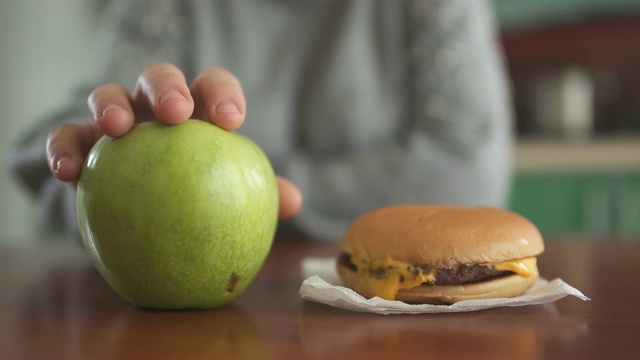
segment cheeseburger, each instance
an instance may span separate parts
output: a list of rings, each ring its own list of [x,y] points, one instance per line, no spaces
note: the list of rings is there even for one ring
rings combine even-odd
[[[487,207],[470,208],[451,206],[394,206],[379,209],[366,213],[354,221],[347,231],[341,244],[342,252],[337,263],[338,273],[346,285],[366,298],[378,297],[388,300],[398,300],[409,303],[451,304],[462,300],[486,298],[513,297],[522,294],[535,283],[539,276],[535,257],[543,252],[544,244],[538,229],[529,221],[521,216],[502,209]]]

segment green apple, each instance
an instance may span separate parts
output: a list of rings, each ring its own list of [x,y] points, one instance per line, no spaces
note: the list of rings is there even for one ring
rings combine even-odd
[[[118,138],[102,137],[93,147],[87,157],[78,184],[76,201],[79,229],[86,249],[96,267],[105,279],[121,296],[142,307],[169,309],[194,308],[215,308],[228,303],[242,293],[258,273],[270,250],[277,224],[278,198],[276,178],[270,163],[259,147],[248,138],[200,120],[189,120],[181,125],[167,125],[154,121],[137,125],[125,135]]]

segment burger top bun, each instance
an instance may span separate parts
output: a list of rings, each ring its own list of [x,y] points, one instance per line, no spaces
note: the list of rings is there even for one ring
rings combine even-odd
[[[348,229],[341,244],[343,251],[367,261],[389,255],[392,259],[413,264],[428,264],[439,268],[462,264],[495,263],[534,256],[543,252],[544,244],[540,232],[530,221],[519,215],[503,209],[488,207],[479,207],[475,208],[437,205],[419,205],[417,206],[394,206],[377,209],[363,215],[354,221]]]

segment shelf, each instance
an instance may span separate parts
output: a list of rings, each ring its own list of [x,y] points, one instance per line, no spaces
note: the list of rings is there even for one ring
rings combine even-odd
[[[640,171],[640,137],[616,138],[597,139],[581,142],[574,142],[557,139],[522,139],[517,141],[515,151],[515,168],[518,173],[563,172],[629,172]]]

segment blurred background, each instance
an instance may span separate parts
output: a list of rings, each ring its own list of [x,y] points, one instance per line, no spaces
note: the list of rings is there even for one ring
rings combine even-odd
[[[8,158],[10,150],[24,133],[34,122],[41,121],[48,112],[55,111],[70,98],[76,84],[86,76],[89,68],[93,36],[96,30],[95,21],[99,7],[97,2],[78,0],[55,0],[51,1],[29,0],[1,0],[0,5],[0,128],[0,205],[0,241],[34,241],[44,230],[37,220],[40,216],[33,200],[14,180],[8,170]]]
[[[509,207],[528,217],[547,234],[575,234],[629,236],[640,235],[640,0],[493,0],[513,91],[516,116],[516,174]],[[0,241],[34,241],[45,230],[38,225],[38,210],[32,200],[11,177],[6,164],[10,149],[29,126],[68,100],[76,84],[89,74],[96,25],[105,1],[65,0],[1,0],[0,8],[0,158],[3,162],[0,177]]]
[[[613,235],[621,238],[640,235],[640,0],[537,0],[494,0],[497,17],[501,26],[502,42],[509,69],[515,103],[517,140],[516,159],[516,176],[511,197],[510,208],[528,217],[547,234],[572,234]]]

